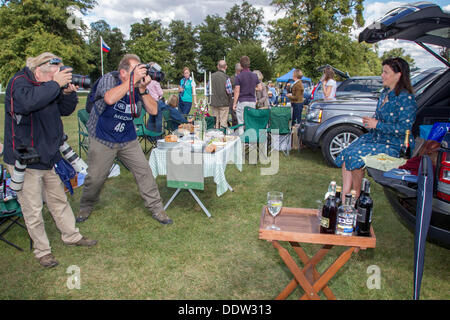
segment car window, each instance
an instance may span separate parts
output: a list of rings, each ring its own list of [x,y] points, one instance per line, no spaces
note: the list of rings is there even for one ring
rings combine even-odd
[[[382,84],[382,80],[380,79],[372,79],[371,82],[371,87],[370,91],[373,92],[377,92],[381,89],[383,85]]]
[[[367,86],[367,80],[363,79],[354,79],[351,81],[349,81],[341,84],[340,88],[339,86],[339,91],[343,91],[347,92],[352,91],[365,92],[370,91]]]
[[[429,72],[419,72],[421,73],[416,73],[411,79],[411,85],[414,87],[416,84],[429,75]]]

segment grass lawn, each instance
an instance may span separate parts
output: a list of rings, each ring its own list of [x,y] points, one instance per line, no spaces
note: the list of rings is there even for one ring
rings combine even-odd
[[[260,176],[260,169],[266,166],[245,164],[241,173],[231,164],[227,170],[227,180],[235,190],[216,197],[216,186],[210,177],[206,179],[205,191],[197,193],[212,215],[209,220],[188,192],[181,192],[166,212],[174,221],[173,225],[163,226],[153,219],[145,208],[131,173],[122,167],[120,177],[109,179],[105,185],[99,202],[89,220],[78,225],[83,235],[99,240],[98,245],[92,248],[65,247],[60,240],[60,234],[47,210],[43,211],[53,253],[60,263],[58,267],[48,270],[41,267],[29,250],[21,252],[0,242],[0,299],[255,299],[273,299],[292,280],[292,275],[270,243],[257,238],[261,208],[265,204],[267,190],[279,190],[285,194],[284,206],[315,208],[317,199],[322,199],[330,180],[342,181],[340,169],[327,167],[320,153],[305,149],[300,152],[292,151],[289,157],[280,154],[280,166],[278,174],[271,176]],[[339,299],[411,299],[413,292],[413,267],[414,249],[413,236],[396,217],[379,185],[372,183],[372,195],[375,204],[373,225],[377,238],[377,247],[354,254],[351,259],[328,284]],[[450,299],[450,251],[427,242],[425,266],[421,295],[421,299]],[[64,119],[65,131],[74,150],[78,150],[77,118],[76,113]],[[80,267],[81,290],[70,290],[66,285],[69,275],[66,268],[73,265]],[[382,288],[369,290],[366,285],[369,275],[366,270],[373,265],[380,267]],[[25,249],[29,245],[28,236],[21,228],[13,228],[6,237]],[[334,247],[318,267],[321,273],[342,252],[343,248]],[[165,203],[174,191],[166,187],[166,178],[161,176],[156,179],[162,197]],[[74,212],[78,211],[81,191],[79,187],[72,196],[68,196]],[[289,298],[296,300],[303,292],[297,288]],[[318,246],[310,245],[305,247],[310,255]],[[0,105],[0,123],[3,124],[4,106]],[[79,107],[84,107],[85,100],[81,97]],[[3,141],[3,128],[0,135]]]

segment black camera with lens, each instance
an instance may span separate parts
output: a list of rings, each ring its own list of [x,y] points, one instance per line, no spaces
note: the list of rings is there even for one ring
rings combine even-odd
[[[23,165],[37,164],[40,160],[40,157],[35,148],[33,147],[20,146],[13,150],[15,156],[18,161]]]
[[[76,74],[72,74],[72,78],[71,83],[74,85],[84,89],[89,89],[91,86],[91,80],[89,76],[87,76]],[[62,71],[66,69],[73,69],[72,67],[68,66],[62,66],[61,68],[60,66],[60,71]],[[68,87],[68,85],[66,85],[63,87],[64,89]]]
[[[161,71],[162,69],[160,65],[156,63],[152,64],[140,64],[143,65],[147,70],[147,75],[149,75],[153,81],[154,80],[160,82],[164,81],[165,77],[165,73]]]
[[[36,150],[32,147],[21,146],[13,150],[16,159],[13,171],[11,178],[10,189],[16,192],[21,191],[23,186],[25,172],[27,165],[39,163],[40,157]]]

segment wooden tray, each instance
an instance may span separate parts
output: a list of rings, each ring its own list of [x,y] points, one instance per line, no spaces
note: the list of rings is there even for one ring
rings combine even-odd
[[[273,218],[269,213],[266,206],[263,206],[261,215],[259,231],[259,239],[297,242],[306,243],[322,244],[358,247],[362,249],[371,248],[375,248],[376,244],[376,238],[371,225],[371,237],[353,236],[346,236],[331,234],[324,234],[320,233],[320,222],[317,213],[317,209],[294,208],[282,207],[280,213],[276,216],[275,225],[282,230],[271,230],[266,228],[273,223]]]

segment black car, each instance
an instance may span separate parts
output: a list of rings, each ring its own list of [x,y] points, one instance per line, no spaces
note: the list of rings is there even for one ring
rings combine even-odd
[[[413,126],[413,133],[416,138],[419,134],[419,126],[423,124],[433,124],[437,122],[450,122],[450,63],[428,47],[425,43],[450,48],[450,14],[443,12],[441,8],[435,4],[427,2],[419,2],[402,6],[391,11],[360,33],[358,40],[373,43],[386,39],[398,39],[414,41],[429,52],[447,67],[446,71],[425,87],[422,93],[416,96],[418,108],[416,120]],[[450,248],[450,150],[449,145],[450,137],[446,137],[439,152],[434,179],[435,183],[431,222],[428,234],[428,239]],[[394,181],[387,179],[373,170],[369,170],[369,174],[379,183],[383,186],[386,196],[398,215],[408,228],[414,231],[417,199],[417,184]]]

